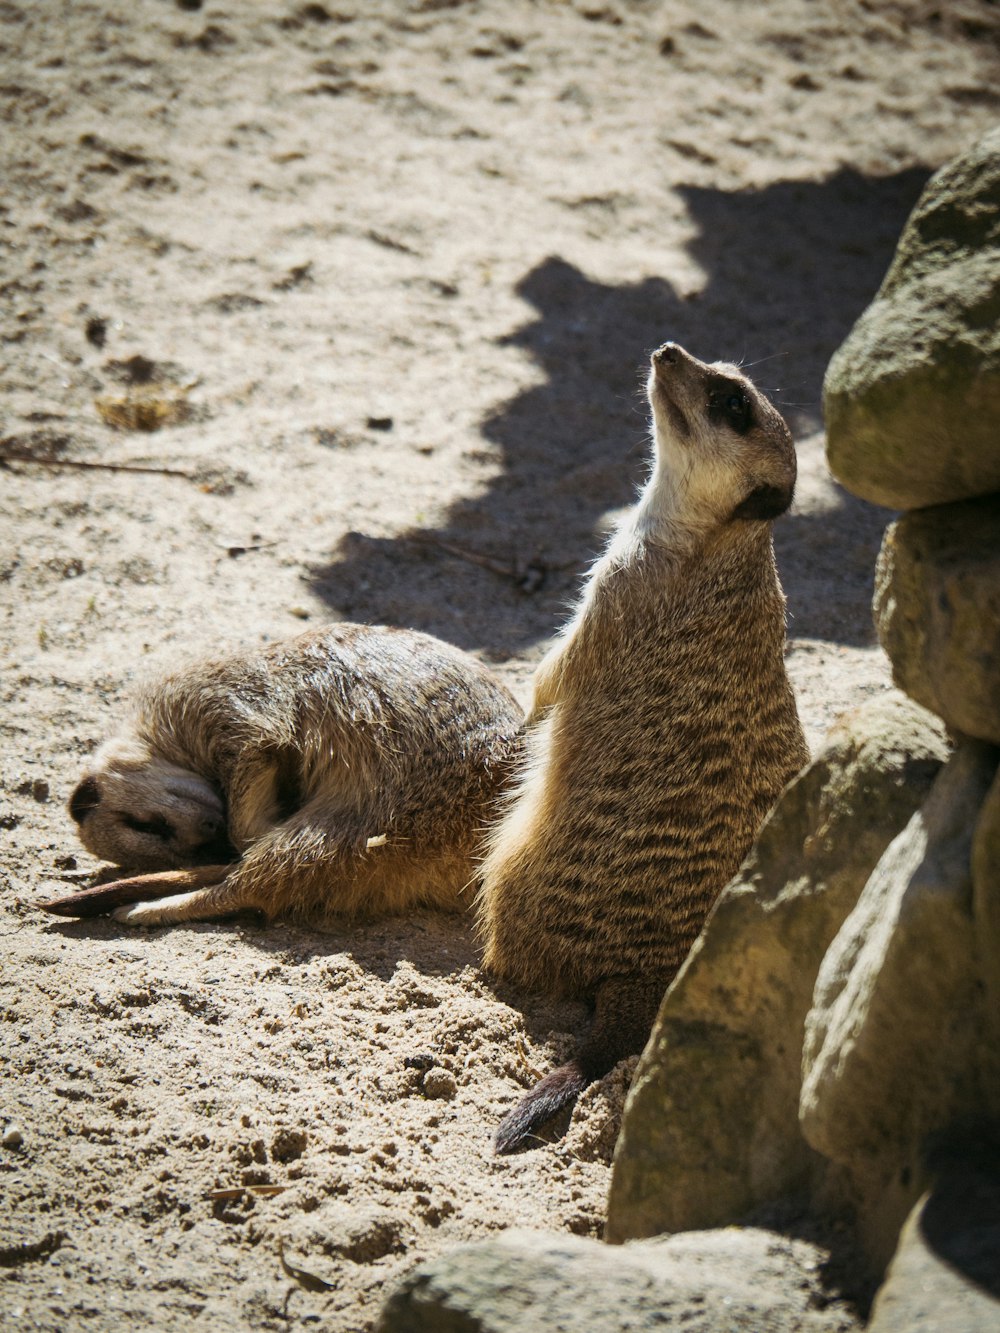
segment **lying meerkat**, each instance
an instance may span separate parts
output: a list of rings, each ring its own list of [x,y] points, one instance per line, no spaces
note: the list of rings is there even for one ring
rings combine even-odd
[[[736,871],[782,788],[809,757],[784,663],[785,605],[773,554],[771,524],[792,502],[797,463],[789,428],[768,401],[735,366],[702,363],[670,342],[654,352],[648,386],[656,444],[651,477],[590,576],[578,610],[536,672],[525,766],[506,813],[490,834],[477,908],[487,970],[532,989],[586,999],[595,1005],[594,1027],[575,1059],[547,1076],[503,1119],[495,1144],[500,1153],[524,1146],[537,1128],[619,1060],[642,1049],[666,987],[684,960],[720,890]]]
[[[63,915],[90,915],[108,911],[129,924],[152,925],[217,917],[248,909],[303,920],[368,916],[419,906],[457,908],[474,874],[485,828],[521,746],[522,712],[510,693],[476,659],[426,634],[387,628],[339,624],[261,649],[192,666],[138,691],[127,727],[100,749],[70,798],[69,809],[87,850],[121,865],[156,872],[88,890],[42,905]]]

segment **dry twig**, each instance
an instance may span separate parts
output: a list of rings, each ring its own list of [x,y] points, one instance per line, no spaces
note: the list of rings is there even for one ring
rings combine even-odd
[[[325,1292],[334,1288],[334,1284],[325,1280],[317,1275],[290,1263],[285,1258],[283,1246],[283,1241],[279,1238],[278,1247],[279,1259],[284,1272],[307,1290],[314,1292]]]
[[[577,562],[552,563],[544,561],[536,555],[527,560],[517,559],[506,562],[446,540],[425,534],[411,534],[411,540],[419,544],[434,547],[457,558],[482,567],[514,583],[521,591],[529,594],[538,591],[551,571],[575,567]]]
[[[214,1201],[220,1200],[225,1201],[237,1200],[245,1194],[250,1194],[259,1197],[272,1197],[285,1191],[288,1187],[284,1185],[276,1185],[258,1184],[235,1187],[217,1188],[207,1191],[205,1197]]]
[[[0,444],[0,463],[26,463],[46,467],[104,471],[142,473],[176,476],[193,481],[197,478],[190,472],[163,466],[89,461],[65,459],[42,456],[31,450]]]

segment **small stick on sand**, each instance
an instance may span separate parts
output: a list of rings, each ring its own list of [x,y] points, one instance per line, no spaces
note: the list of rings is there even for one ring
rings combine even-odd
[[[449,541],[424,534],[411,534],[411,540],[417,544],[434,547],[457,558],[482,567],[512,582],[524,592],[533,593],[541,587],[548,573],[554,570],[561,570],[576,567],[577,561],[560,563],[546,562],[535,556],[527,560],[515,559],[508,563]]]
[[[206,1192],[205,1198],[215,1201],[231,1201],[239,1199],[245,1194],[250,1194],[259,1197],[272,1197],[286,1191],[288,1187],[284,1185],[257,1184],[232,1187],[214,1188]]]
[[[197,479],[193,473],[179,469],[162,466],[61,459],[39,456],[30,450],[5,447],[0,447],[0,463],[27,463],[45,467],[139,473],[175,476],[192,481]]]
[[[285,1258],[283,1246],[283,1241],[279,1239],[278,1248],[279,1258],[283,1271],[307,1290],[314,1292],[324,1292],[334,1289],[334,1284],[306,1270],[291,1264]]]

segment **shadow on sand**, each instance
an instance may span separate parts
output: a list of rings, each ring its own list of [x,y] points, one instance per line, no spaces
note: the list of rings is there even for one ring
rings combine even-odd
[[[662,277],[615,287],[596,282],[559,257],[548,258],[525,275],[516,290],[538,315],[502,341],[526,350],[545,373],[546,381],[519,394],[482,424],[482,435],[500,448],[503,468],[484,493],[455,501],[444,526],[414,538],[375,539],[348,533],[333,564],[314,573],[314,588],[341,616],[413,626],[500,658],[521,653],[553,632],[585,566],[602,544],[601,516],[630,502],[646,468],[646,411],[643,388],[649,351],[666,339],[678,340],[703,359],[740,361],[783,409],[798,437],[819,429],[822,377],[829,359],[875,291],[892,255],[898,234],[928,175],[920,168],[877,179],[843,169],[822,182],[782,182],[760,190],[730,192],[679,186],[698,232],[689,249],[708,277],[701,293],[687,299]],[[840,493],[838,504],[818,514],[794,516],[777,536],[783,577],[798,634],[855,643],[869,641],[871,568],[886,514]],[[829,617],[815,593],[816,566],[840,580]],[[483,554],[512,569],[510,578],[447,552],[442,543]]]
[[[221,937],[237,938],[250,955],[256,954],[282,967],[293,969],[319,961],[335,979],[343,967],[358,969],[387,986],[395,983],[406,1008],[437,1007],[441,1002],[437,981],[453,981],[469,968],[479,969],[481,950],[470,912],[453,913],[416,909],[399,915],[321,928],[278,921],[269,924],[247,912],[208,922],[185,922],[155,930],[156,935],[168,930],[179,951],[190,953],[199,941],[206,947],[214,947]],[[480,973],[476,981],[461,980],[462,993],[508,1006],[520,1015],[524,1031],[533,1041],[544,1042],[556,1031],[582,1040],[591,1020],[588,1007],[581,1001],[553,998],[543,994],[527,995],[515,985]],[[56,938],[123,942],[141,950],[148,931],[129,927],[105,916],[82,919],[56,919],[43,924],[43,935]]]

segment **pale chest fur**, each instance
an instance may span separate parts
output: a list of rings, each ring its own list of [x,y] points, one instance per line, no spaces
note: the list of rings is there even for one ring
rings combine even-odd
[[[750,565],[745,552],[680,567],[667,553],[647,549],[621,567],[610,562],[594,579],[579,617],[540,673],[538,717],[522,796],[498,831],[487,862],[483,900],[490,966],[523,980],[585,993],[604,975],[676,969],[722,885],[732,876],[779,791],[804,760],[804,745],[783,663],[784,605],[768,544]],[[523,950],[525,922],[542,945]],[[517,919],[522,946],[518,951],[510,919]]]

